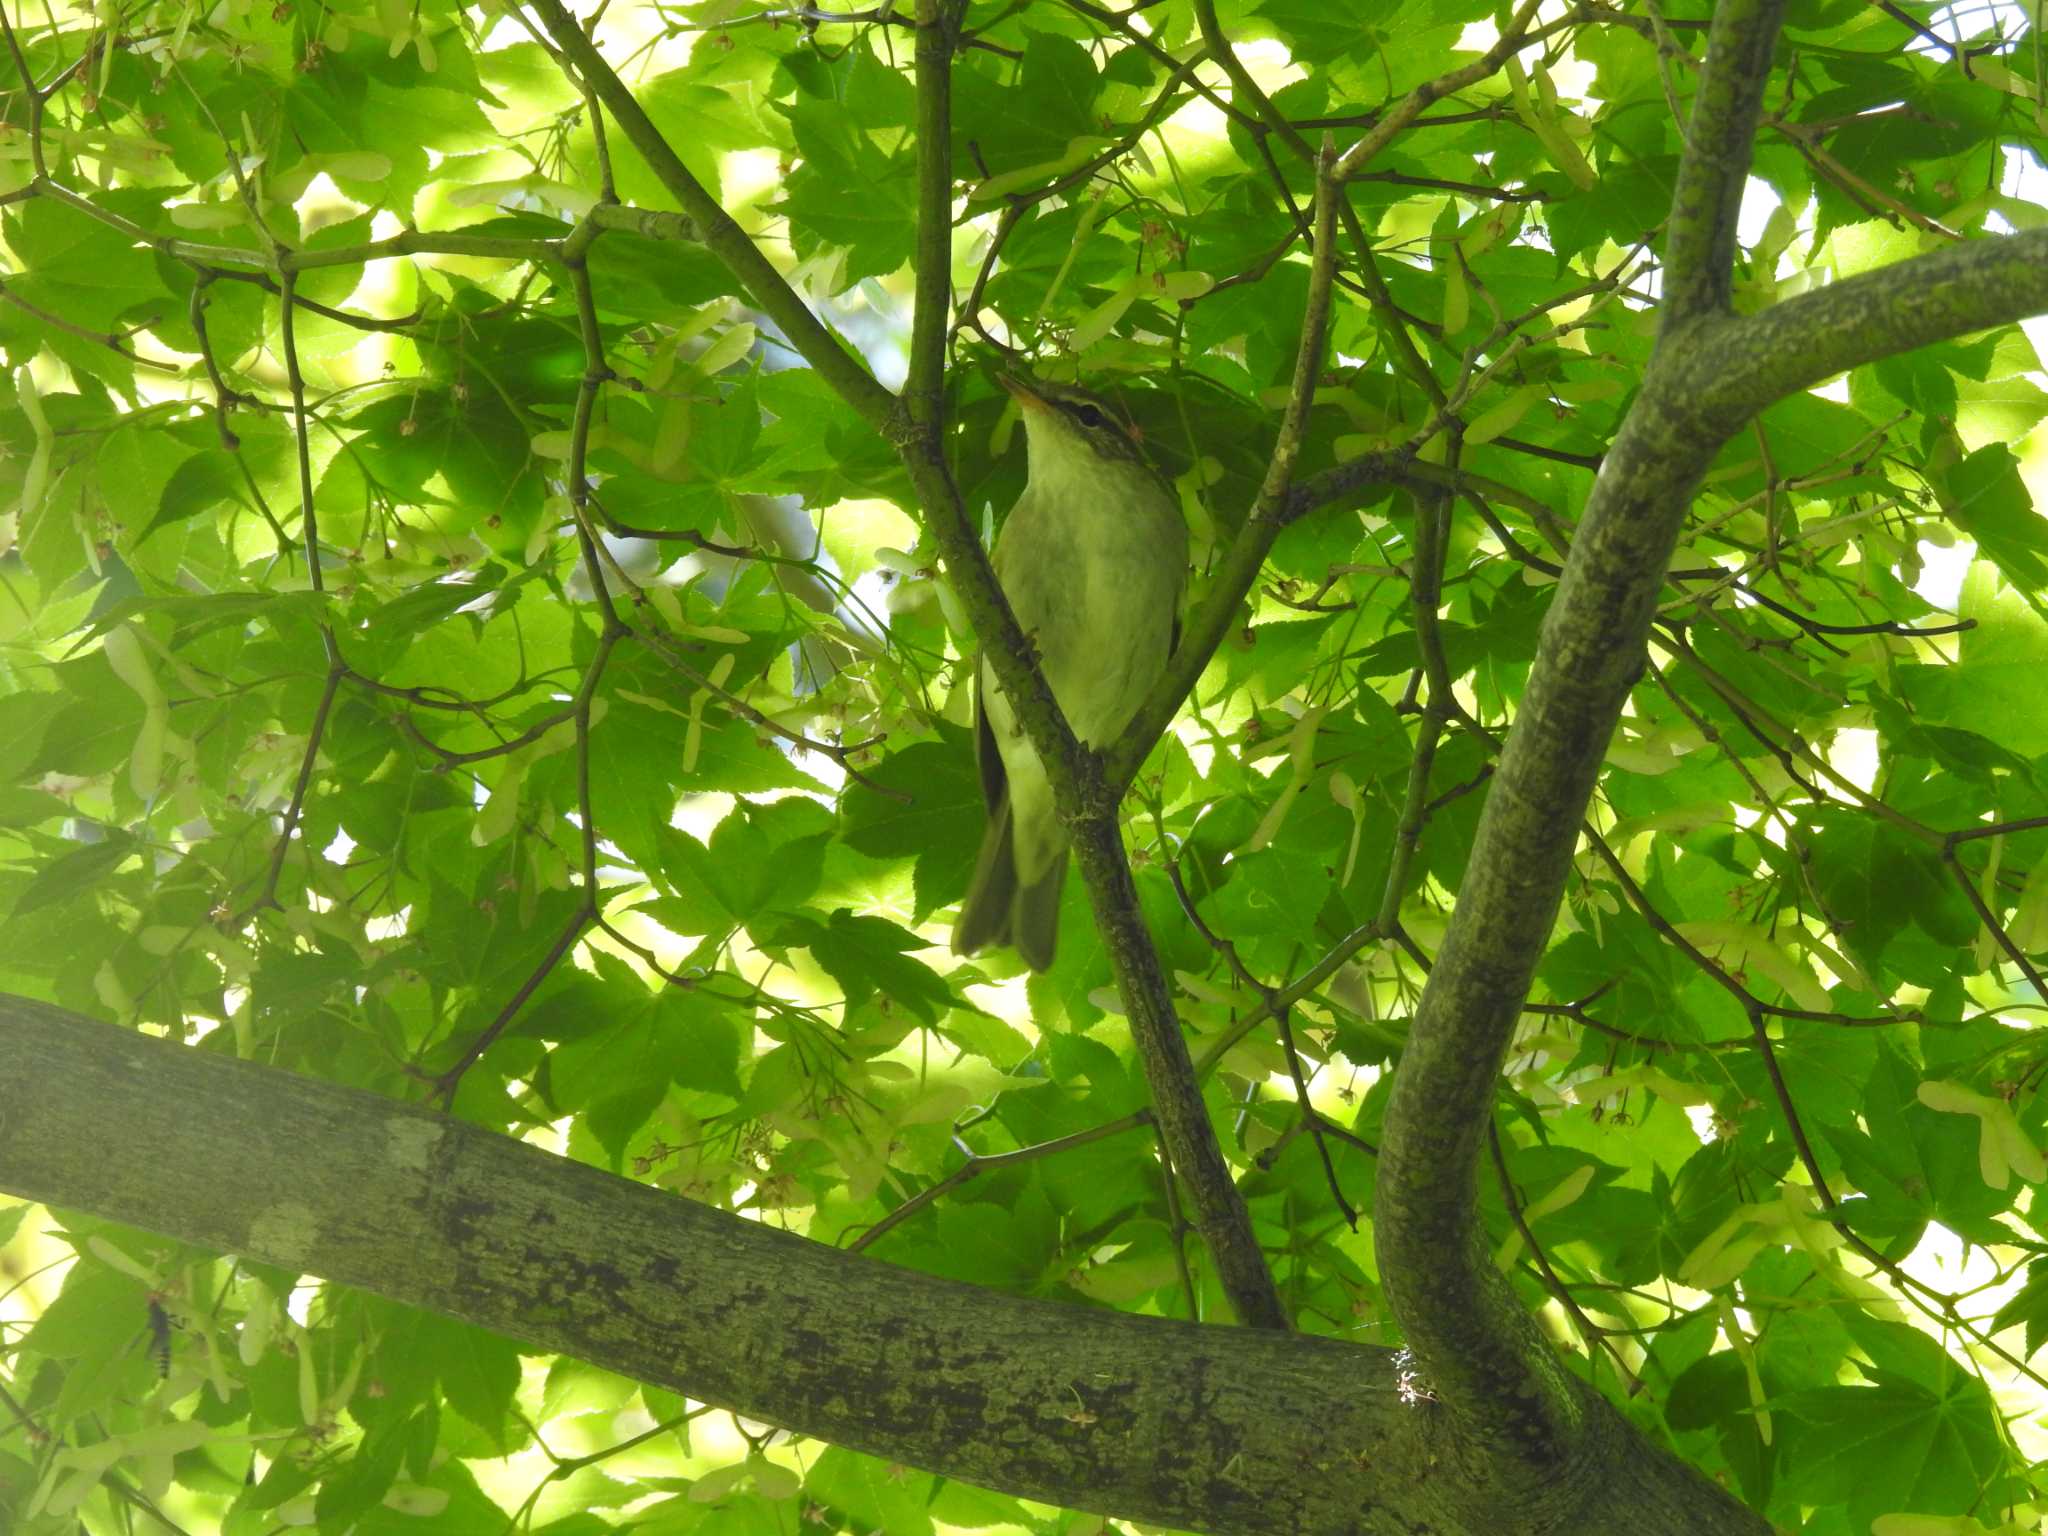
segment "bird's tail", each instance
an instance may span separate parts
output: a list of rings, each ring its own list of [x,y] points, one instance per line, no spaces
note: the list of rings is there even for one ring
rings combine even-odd
[[[1031,884],[1019,886],[1015,861],[1010,800],[1006,794],[989,817],[975,868],[955,926],[951,948],[960,955],[972,955],[991,945],[1012,944],[1033,971],[1050,969],[1056,952],[1059,906],[1066,862],[1064,853],[1047,873]]]
[[[1010,941],[1033,970],[1041,973],[1051,968],[1056,954],[1059,911],[1067,857],[1063,849],[1052,868],[1035,883],[1018,887],[1011,905]]]
[[[982,842],[968,891],[961,905],[952,940],[952,949],[960,955],[972,955],[991,945],[1009,942],[1012,904],[1016,888],[1011,805],[1006,794],[987,818]]]

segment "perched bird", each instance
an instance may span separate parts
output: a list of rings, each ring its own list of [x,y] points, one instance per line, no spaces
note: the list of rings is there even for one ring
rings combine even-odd
[[[1142,459],[1136,440],[1103,401],[1073,386],[1007,376],[1001,381],[1020,407],[1027,435],[1027,484],[996,538],[994,570],[1049,686],[1078,739],[1099,749],[1117,741],[1163,672],[1174,641],[1188,561],[1188,536],[1177,498]],[[1048,970],[1055,957],[1059,903],[1069,847],[1045,771],[984,656],[977,670],[977,748],[989,822],[954,932],[953,950],[967,956],[993,944],[1013,944],[1033,970]]]

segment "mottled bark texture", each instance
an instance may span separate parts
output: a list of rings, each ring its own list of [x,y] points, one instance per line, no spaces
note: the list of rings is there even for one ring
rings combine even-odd
[[[129,1223],[188,1243],[363,1288],[844,1446],[1035,1499],[1181,1527],[1250,1536],[1517,1536],[1521,1533],[1762,1530],[1725,1521],[1725,1498],[1597,1403],[1573,1464],[1504,1480],[1439,1403],[1415,1396],[1395,1352],[1275,1331],[1194,1325],[1010,1297],[861,1258],[633,1183],[415,1106],[123,1030],[29,1000],[0,996],[0,1191]]]

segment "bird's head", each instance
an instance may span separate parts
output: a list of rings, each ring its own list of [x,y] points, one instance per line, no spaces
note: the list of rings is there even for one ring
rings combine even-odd
[[[1017,401],[1026,429],[1032,471],[1049,470],[1064,476],[1127,466],[1143,468],[1144,460],[1133,432],[1108,402],[1076,386],[1039,379],[1016,373],[1005,373],[998,378],[1003,387]]]

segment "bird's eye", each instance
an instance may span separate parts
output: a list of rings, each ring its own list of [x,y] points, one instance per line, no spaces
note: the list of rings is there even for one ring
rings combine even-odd
[[[1074,414],[1083,425],[1091,429],[1101,429],[1109,425],[1108,419],[1100,409],[1092,404],[1083,404],[1076,408]]]

